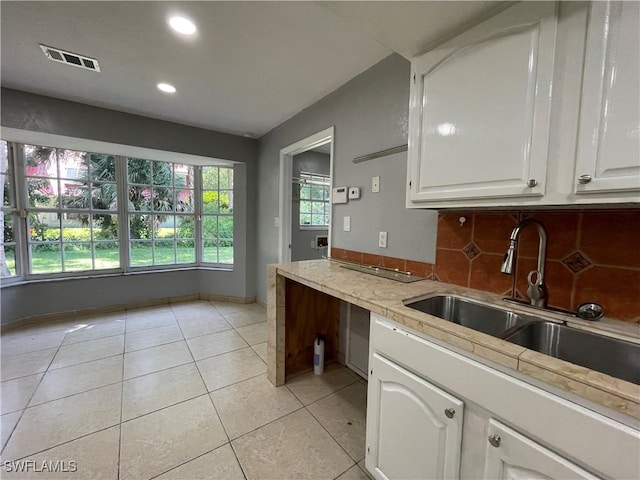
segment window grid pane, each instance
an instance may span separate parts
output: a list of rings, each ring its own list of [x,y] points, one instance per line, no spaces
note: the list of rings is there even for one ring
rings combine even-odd
[[[131,240],[130,247],[131,267],[180,264],[192,264],[196,262],[195,241],[194,176],[194,166],[174,163],[127,158],[129,232]],[[149,213],[140,215],[140,211]]]
[[[330,183],[329,176],[325,175],[301,172],[300,178],[302,182],[300,186],[300,206],[299,225],[310,227],[328,227],[330,207]]]
[[[46,274],[120,268],[118,236],[117,195],[115,157],[108,155],[41,146],[24,145],[25,176],[27,191],[28,243],[29,271],[33,274]]]
[[[18,266],[16,262],[16,208],[15,191],[13,187],[13,159],[9,157],[9,151],[7,142],[0,140],[0,181],[2,182],[3,198],[2,208],[0,211],[0,218],[2,222],[2,233],[0,239],[0,277],[5,278],[14,277],[18,275]]]
[[[230,265],[234,263],[234,236],[233,231],[234,227],[233,212],[233,169],[225,167],[203,167],[202,183],[203,187],[202,198],[202,230],[203,262],[208,263]]]

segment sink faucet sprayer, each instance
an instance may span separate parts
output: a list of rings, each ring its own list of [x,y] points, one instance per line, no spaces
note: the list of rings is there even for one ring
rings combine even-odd
[[[546,307],[546,287],[544,283],[544,267],[546,256],[546,251],[547,235],[544,227],[540,222],[530,219],[526,219],[519,223],[512,231],[510,237],[510,243],[507,251],[504,256],[501,267],[501,272],[509,275],[513,275],[515,267],[514,267],[517,254],[518,237],[523,229],[530,225],[534,225],[537,229],[539,237],[539,244],[537,270],[529,271],[528,278],[529,287],[527,291],[531,305],[542,307]]]

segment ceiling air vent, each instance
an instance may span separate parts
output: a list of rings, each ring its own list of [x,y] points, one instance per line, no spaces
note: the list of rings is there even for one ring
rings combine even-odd
[[[46,57],[53,61],[89,70],[99,72],[101,71],[98,61],[95,59],[47,46],[40,44],[40,47]]]

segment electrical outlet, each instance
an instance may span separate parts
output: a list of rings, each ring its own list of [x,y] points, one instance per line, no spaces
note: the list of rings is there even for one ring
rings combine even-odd
[[[274,225],[275,227],[279,227],[280,225],[280,221],[279,217],[274,217]]]
[[[350,216],[346,216],[344,217],[343,218],[343,231],[348,232],[351,230],[351,218]]]
[[[380,177],[378,176],[374,176],[376,177],[372,177],[372,193],[379,193],[380,191]]]
[[[382,248],[387,248],[387,232],[382,231],[380,232],[379,233],[379,247]]]
[[[311,240],[310,243],[310,248],[312,249],[316,249],[316,242],[313,240]]]

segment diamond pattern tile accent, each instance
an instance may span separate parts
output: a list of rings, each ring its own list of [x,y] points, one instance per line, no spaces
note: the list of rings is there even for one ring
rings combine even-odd
[[[581,252],[577,251],[567,257],[562,261],[566,267],[574,273],[577,274],[592,264]]]
[[[463,250],[463,251],[468,258],[472,259],[477,256],[480,252],[480,251],[476,245],[472,242],[471,241]]]

